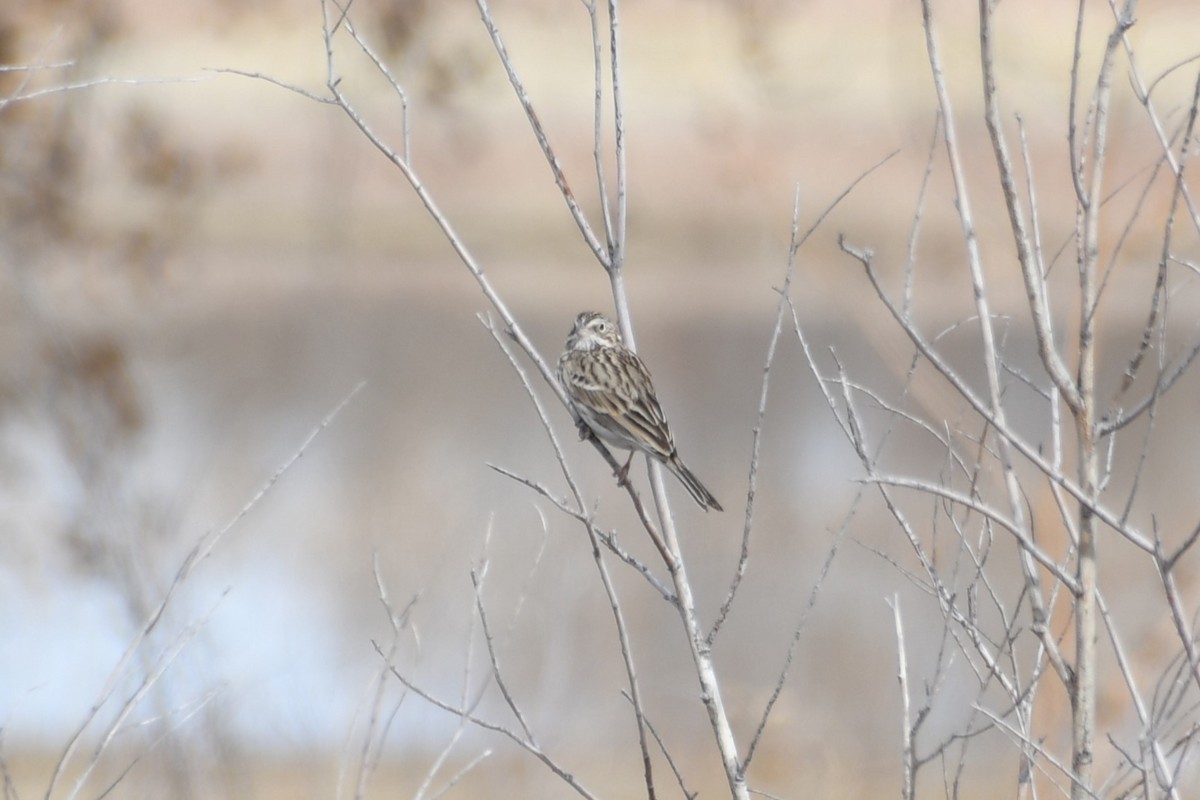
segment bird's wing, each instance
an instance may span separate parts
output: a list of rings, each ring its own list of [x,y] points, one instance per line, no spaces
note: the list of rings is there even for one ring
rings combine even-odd
[[[575,369],[567,370],[569,382],[568,391],[576,402],[585,406],[593,412],[604,417],[609,424],[637,443],[645,450],[666,459],[674,452],[674,443],[662,409],[656,397],[650,374],[640,358],[629,350],[612,348],[592,353],[590,357],[577,359],[574,363]]]

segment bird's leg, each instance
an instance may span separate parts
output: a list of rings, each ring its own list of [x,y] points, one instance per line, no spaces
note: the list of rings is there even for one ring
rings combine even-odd
[[[629,457],[623,466],[617,470],[614,474],[617,479],[617,483],[619,487],[625,487],[629,485],[628,480],[628,473],[633,458],[637,451],[630,451]]]
[[[585,441],[594,437],[594,433],[586,421],[581,417],[577,419],[576,425],[580,440]]]

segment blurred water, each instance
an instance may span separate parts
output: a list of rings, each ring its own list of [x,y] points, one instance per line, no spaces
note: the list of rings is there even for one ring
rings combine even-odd
[[[377,552],[399,603],[420,589],[424,661],[461,651],[470,609],[469,569],[483,558],[484,533],[491,525],[497,612],[503,618],[544,543],[548,554],[533,574],[560,604],[556,614],[530,606],[536,643],[517,655],[518,670],[533,669],[539,692],[574,691],[573,671],[587,666],[558,627],[574,615],[595,616],[596,585],[578,533],[528,493],[485,467],[489,461],[525,473],[561,492],[550,449],[514,373],[459,298],[411,298],[402,291],[366,296],[318,286],[256,304],[212,306],[127,333],[128,358],[146,407],[146,425],[105,480],[105,502],[66,502],[54,492],[89,490],[67,458],[41,467],[25,502],[57,522],[18,549],[37,554],[35,573],[7,578],[6,683],[22,700],[6,712],[11,737],[55,743],[80,719],[143,617],[157,603],[186,552],[207,531],[224,526],[359,380],[367,385],[258,504],[232,528],[179,594],[149,650],[155,654],[200,619],[205,621],[166,678],[162,708],[185,708],[215,690],[209,705],[222,708],[234,735],[256,748],[337,746],[346,735],[360,694],[378,662],[368,640],[386,631],[371,569]],[[733,509],[724,516],[694,514],[681,490],[673,486],[701,585],[715,591],[727,579],[737,531],[765,328],[731,319],[711,321],[701,334],[686,319],[642,326],[643,350],[655,354],[657,379],[683,449]],[[835,437],[817,445],[814,425],[789,412],[776,422],[767,446],[760,515],[786,518],[802,510],[803,497],[847,488],[828,468]],[[550,409],[559,435],[606,517],[629,524],[606,470],[575,435],[564,412]],[[529,328],[553,359],[573,312],[530,317]],[[91,537],[92,560],[81,561],[67,528]],[[32,440],[24,454],[55,453],[54,437]],[[434,666],[438,688],[455,690],[457,673]],[[777,392],[796,393],[797,373],[779,371]],[[806,474],[803,493],[777,493],[772,487]],[[660,605],[626,578],[633,605]],[[627,545],[648,559],[648,546],[630,531]],[[809,440],[799,459],[789,455],[796,435]],[[544,533],[532,506],[542,506],[551,527]],[[421,738],[430,729],[419,726],[397,734]]]

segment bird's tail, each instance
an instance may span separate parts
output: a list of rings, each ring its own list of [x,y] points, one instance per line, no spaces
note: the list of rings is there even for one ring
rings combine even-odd
[[[665,462],[668,467],[676,476],[700,506],[706,511],[710,508],[720,511],[724,510],[716,499],[694,474],[685,466],[676,453],[671,458]]]

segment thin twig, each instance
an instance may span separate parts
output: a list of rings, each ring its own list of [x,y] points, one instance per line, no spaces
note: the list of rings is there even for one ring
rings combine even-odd
[[[256,507],[364,386],[363,382],[355,386],[307,436],[292,455],[279,467],[228,522],[201,535],[181,563],[158,604],[147,617],[109,675],[104,687],[80,724],[68,739],[48,782],[45,798],[51,798],[58,782],[80,743],[84,734],[109,702],[126,676],[129,665],[135,655],[160,624],[182,585],[225,537],[231,531]],[[78,783],[73,794],[79,791]],[[149,687],[143,683],[143,691]]]
[[[456,706],[441,699],[414,682],[403,673],[393,664],[388,664],[389,671],[403,685],[431,705],[481,729],[500,734],[537,759],[580,796],[593,800],[597,797],[584,787],[577,778],[560,765],[535,743],[527,740],[506,726],[483,719],[468,707]],[[382,647],[378,642],[372,640],[372,646],[381,659],[386,657]]]
[[[1090,511],[1095,517],[1143,552],[1153,554],[1155,546],[1147,537],[1127,522],[1123,524],[1118,516],[1104,506],[1060,470],[1055,470],[1036,446],[1031,444],[1005,424],[1001,424],[989,407],[939,353],[929,343],[911,323],[902,317],[899,310],[883,291],[872,264],[873,255],[870,251],[855,247],[839,236],[839,245],[843,251],[863,265],[879,299],[921,353],[970,405],[981,416],[994,428],[998,434],[1051,481],[1062,488]]]
[[[654,790],[652,766],[646,734],[646,719],[627,625],[617,593],[606,563],[603,558],[600,543],[603,539],[589,517],[580,520],[584,525],[590,541],[593,558],[612,613],[631,697],[633,701],[645,779],[650,798],[654,798]],[[533,389],[525,371],[508,350],[489,317],[481,317],[481,321],[488,329],[520,378],[525,389],[536,409],[544,429],[551,441],[561,468],[575,496],[576,503],[582,508],[582,496],[569,471],[562,451],[544,408]],[[648,570],[642,574],[650,578]]]
[[[706,637],[707,644],[711,647],[731,609],[747,567],[750,554],[750,539],[753,526],[758,469],[770,382],[770,374],[783,329],[784,315],[791,306],[790,293],[795,274],[799,250],[819,228],[827,218],[860,183],[898,154],[901,150],[894,150],[862,172],[829,203],[803,235],[799,235],[800,190],[798,185],[794,197],[790,242],[786,267],[771,338],[767,348],[753,437],[749,470],[746,507],[739,558],[725,598]]]
[[[597,237],[570,188],[564,172],[525,88],[517,73],[499,30],[494,20],[487,0],[475,0],[483,22],[515,94],[528,120],[553,176],[554,180],[568,207],[570,213],[585,241],[597,259],[607,267],[610,263],[610,254]]]

